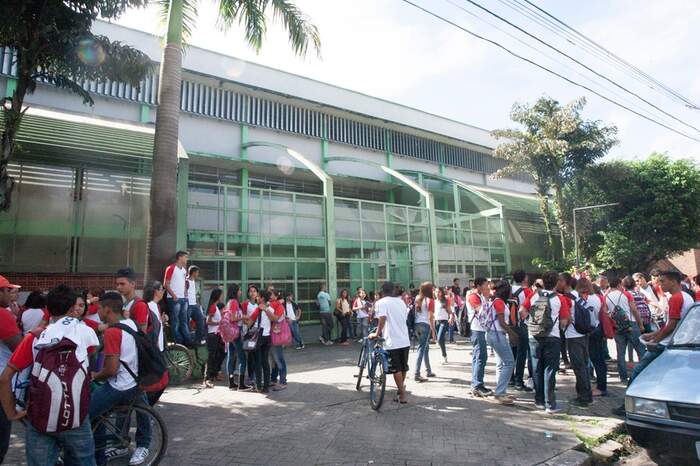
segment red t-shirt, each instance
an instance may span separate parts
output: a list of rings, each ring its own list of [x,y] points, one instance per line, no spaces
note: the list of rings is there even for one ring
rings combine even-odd
[[[684,302],[683,291],[678,291],[671,296],[668,302],[669,303],[668,312],[669,320],[680,320],[682,316],[682,310]]]
[[[141,299],[137,299],[131,307],[130,311],[130,315],[131,319],[135,321],[139,325],[146,325],[148,322],[149,308],[145,301]]]
[[[0,308],[0,340],[6,340],[15,336],[21,334],[21,333],[17,325],[17,317],[13,314],[6,308]]]
[[[87,314],[85,315],[93,315],[97,313],[98,311],[99,305],[95,303],[92,303],[88,305],[87,310]]]
[[[476,309],[480,308],[482,304],[480,296],[476,293],[469,294],[468,301],[472,308]]]

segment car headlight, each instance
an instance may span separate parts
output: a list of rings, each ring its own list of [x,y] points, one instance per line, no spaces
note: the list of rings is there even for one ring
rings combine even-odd
[[[625,399],[625,409],[627,413],[644,415],[662,418],[669,418],[669,414],[666,402],[633,397],[627,396]]]

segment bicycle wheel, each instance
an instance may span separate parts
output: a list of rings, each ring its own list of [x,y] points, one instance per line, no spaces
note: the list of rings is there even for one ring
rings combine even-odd
[[[170,383],[175,385],[183,383],[191,377],[194,366],[194,362],[193,357],[189,349],[182,345],[178,344],[169,344],[165,351],[165,355],[170,377]]]
[[[366,351],[365,344],[361,348],[359,359],[357,364],[359,368],[358,374],[356,375],[357,379],[356,386],[356,390],[360,391],[362,380],[363,374],[366,363],[366,359],[365,355]]]
[[[117,465],[128,465],[132,454],[137,447],[141,446],[147,449],[148,453],[141,465],[146,466],[155,466],[160,463],[167,450],[168,442],[168,435],[166,425],[160,416],[153,408],[143,405],[128,405],[117,407],[100,417],[93,425],[93,430],[96,448],[102,448],[102,444],[107,448],[113,448],[121,452],[110,461],[110,466]]]
[[[374,354],[374,364],[373,362],[374,369],[370,375],[370,403],[373,410],[377,410],[381,407],[385,395],[386,381],[386,375],[384,363],[384,359],[381,354]]]

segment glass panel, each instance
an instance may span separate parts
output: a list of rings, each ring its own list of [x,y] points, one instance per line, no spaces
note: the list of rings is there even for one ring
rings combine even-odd
[[[389,254],[390,260],[395,261],[408,261],[410,260],[408,244],[396,243],[388,243]]]
[[[248,232],[253,233],[261,233],[263,230],[263,228],[260,211],[249,211],[248,214]]]
[[[221,192],[220,187],[216,186],[208,185],[190,184],[188,187],[188,204],[197,206],[208,207],[216,207],[214,208],[223,207],[220,204],[221,200],[220,195]]]
[[[469,246],[455,246],[455,258],[458,260],[469,261],[469,262],[473,261],[473,248]]]
[[[296,214],[311,215],[321,217],[323,216],[323,199],[309,196],[297,195],[296,198]]]
[[[405,264],[392,265],[390,269],[390,277],[391,281],[405,288],[406,289],[412,281],[411,272],[411,268],[410,263],[403,263]]]
[[[338,262],[336,265],[336,269],[337,279],[340,281],[345,280],[349,281],[351,277],[350,268],[350,263],[344,263]]]
[[[489,266],[485,265],[476,265],[475,268],[475,277],[479,277],[490,278],[491,276],[491,271]]]
[[[297,239],[297,258],[325,258],[325,243],[320,240],[317,244],[312,241],[304,241],[303,244],[300,244],[301,239]]]
[[[287,280],[294,281],[294,262],[272,262],[264,261],[264,273],[266,282],[273,280]]]
[[[385,223],[369,222],[363,222],[362,227],[363,239],[368,240],[385,240]]]
[[[225,211],[226,219],[226,228],[227,232],[240,232],[241,221],[241,213],[236,211]]]
[[[411,242],[429,242],[429,233],[427,227],[411,227],[410,238]]]
[[[249,209],[254,211],[258,211],[262,210],[263,202],[262,203],[263,195],[260,190],[250,189],[249,192]]]
[[[249,261],[241,264],[245,273],[243,273],[243,277],[248,284],[254,284],[261,285],[262,283],[261,263],[258,261]]]
[[[486,233],[473,232],[473,237],[474,245],[477,246],[488,246],[489,244],[489,235]]]
[[[438,260],[454,260],[455,256],[455,250],[454,246],[439,245],[438,248]]]
[[[338,218],[355,219],[359,219],[359,202],[351,201],[343,199],[335,199],[335,216]]]
[[[457,244],[467,245],[471,245],[472,243],[472,233],[469,231],[459,230],[456,232],[456,236]]]
[[[383,260],[386,258],[385,243],[383,242],[368,242],[363,242],[364,256],[365,259],[378,260]]]
[[[272,236],[294,236],[294,217],[290,215],[273,214],[269,215],[263,214],[263,222],[269,222],[270,226],[269,233]]]
[[[411,245],[411,256],[413,261],[430,261],[431,255],[430,246],[427,244],[420,245]]]
[[[260,237],[255,235],[229,235],[228,238],[227,248],[230,255],[239,256],[260,257],[261,253],[260,246]]]
[[[227,280],[230,282],[235,282],[239,283],[242,279],[242,264],[239,262],[233,262],[229,261],[227,264]],[[245,295],[245,290],[244,293]]]
[[[408,241],[408,230],[407,226],[403,225],[393,224],[387,224],[387,235],[388,240],[401,241]]]
[[[475,231],[487,231],[487,219],[484,217],[476,217],[472,219],[472,229]]]
[[[454,224],[453,215],[451,212],[444,212],[436,211],[436,219],[437,227],[450,228],[454,228]]]
[[[474,257],[474,261],[477,262],[489,262],[490,260],[490,256],[489,249],[485,248],[481,248],[475,247],[473,249]]]
[[[237,209],[241,207],[241,188],[226,187],[226,209]]]
[[[420,283],[431,280],[431,275],[432,275],[430,263],[415,263],[414,261],[412,269],[412,278],[414,286],[419,286]]]
[[[360,222],[357,220],[336,220],[335,223],[336,237],[341,238],[360,239]]]
[[[428,218],[427,211],[423,209],[407,208],[408,218],[408,223],[413,225],[420,224],[424,225],[428,223]]]
[[[195,256],[214,256],[221,255],[223,250],[223,242],[218,234],[199,234],[190,232],[188,235],[188,251]]]
[[[507,274],[506,267],[507,266],[501,265],[493,265],[492,268],[491,266],[492,270],[493,277],[499,277],[499,278],[503,277]]]
[[[437,229],[437,240],[439,244],[454,244],[454,230],[441,229]]]
[[[325,279],[325,269],[326,265],[322,263],[305,262],[297,264],[298,272],[297,270],[299,280],[316,279]]]
[[[361,258],[361,243],[358,241],[349,241],[339,240],[336,245],[336,254],[338,258],[353,258],[357,259]]]
[[[295,226],[296,230],[296,235],[303,236],[313,236],[322,237],[324,236],[323,227],[323,219],[319,218],[297,217]]]
[[[269,244],[269,249],[265,248],[266,255],[269,257],[294,257],[294,250],[293,239],[289,238],[289,242],[293,244],[285,244],[273,243]]]
[[[362,202],[362,216],[363,220],[385,221],[384,212],[384,205],[365,202]]]
[[[188,207],[188,229],[195,230],[218,231],[223,229],[223,212],[218,210],[193,208],[195,207]]]
[[[223,261],[207,261],[197,260],[195,265],[197,265],[200,269],[200,280],[211,281],[215,281],[219,282],[223,281]]]
[[[388,222],[407,223],[407,218],[406,209],[405,207],[391,206],[386,206],[386,219]]]
[[[491,246],[494,247],[502,247],[505,245],[505,241],[504,236],[503,234],[491,234],[490,236]]]
[[[505,250],[503,249],[491,249],[491,261],[494,262],[503,263],[506,261],[505,254]]]
[[[489,232],[492,233],[498,233],[502,232],[502,226],[501,219],[499,218],[488,218],[488,222]]]
[[[276,192],[272,191],[274,192],[270,192],[269,209],[270,211],[288,213],[292,213],[294,210],[294,206],[292,197],[292,194],[282,193]]]

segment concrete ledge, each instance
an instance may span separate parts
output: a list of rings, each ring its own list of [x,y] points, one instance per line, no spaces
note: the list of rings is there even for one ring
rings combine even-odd
[[[590,456],[583,452],[575,450],[568,450],[540,464],[544,466],[588,466],[592,464],[592,460]]]

